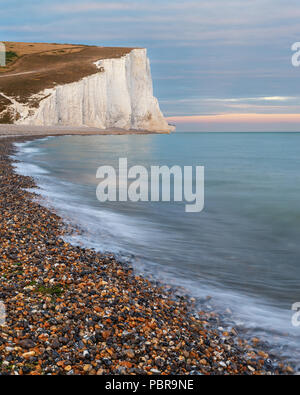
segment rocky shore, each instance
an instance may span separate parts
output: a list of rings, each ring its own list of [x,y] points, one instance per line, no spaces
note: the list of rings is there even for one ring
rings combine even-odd
[[[31,193],[23,189],[36,187],[33,179],[15,174],[9,156],[14,152],[13,141],[22,141],[22,138],[0,139],[0,298],[6,308],[6,324],[0,327],[0,375],[93,375],[116,374],[237,374],[248,375],[292,373],[291,369],[279,364],[275,365],[267,354],[238,337],[235,331],[225,332],[216,329],[220,319],[216,313],[204,312],[195,313],[192,300],[175,295],[164,288],[136,275],[130,265],[118,262],[113,255],[104,255],[68,244],[62,238],[69,231],[57,215],[39,204]]]

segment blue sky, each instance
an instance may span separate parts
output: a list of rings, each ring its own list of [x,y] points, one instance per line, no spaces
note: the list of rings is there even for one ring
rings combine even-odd
[[[160,0],[117,1],[21,0],[0,1],[1,8],[0,41],[54,42],[147,47],[151,61],[155,92],[166,116],[177,122],[179,130],[228,130],[236,128],[247,130],[299,130],[297,117],[293,116],[289,122],[287,114],[300,114],[300,96],[298,85],[300,77],[300,69],[291,65],[291,45],[300,40],[300,0],[200,0],[196,1]],[[247,117],[237,122],[235,114],[253,114],[252,122]],[[272,122],[271,114],[276,114],[276,121]],[[285,114],[280,123],[279,114]],[[230,114],[234,114],[233,122],[230,121]],[[263,120],[264,113],[268,121]]]

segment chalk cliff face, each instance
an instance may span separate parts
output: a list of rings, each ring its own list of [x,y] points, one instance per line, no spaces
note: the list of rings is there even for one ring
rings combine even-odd
[[[151,131],[169,131],[173,129],[162,116],[157,99],[153,95],[153,88],[149,60],[145,49],[134,49],[129,53],[121,58],[104,59],[94,62],[99,71],[78,81],[45,90],[33,98],[39,100],[39,106],[35,108],[22,104],[17,109],[19,116],[16,124],[39,125],[49,126],[54,125],[88,126],[102,128],[144,129]]]

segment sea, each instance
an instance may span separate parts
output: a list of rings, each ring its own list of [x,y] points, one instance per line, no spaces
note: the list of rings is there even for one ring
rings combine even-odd
[[[300,367],[300,320],[296,310],[300,305],[300,133],[185,133],[166,135],[76,136],[49,137],[24,143],[17,143],[16,169],[20,174],[32,176],[36,181],[42,204],[52,208],[69,223],[82,230],[66,237],[72,243],[107,253],[114,253],[117,257],[131,262],[137,272],[175,288],[199,301],[199,306],[224,313],[225,325],[235,327],[239,334],[250,339],[259,337],[272,355],[288,359],[299,371]],[[139,165],[150,170],[151,166],[204,166],[205,203],[202,212],[188,213],[185,209],[186,202],[101,202],[97,199],[96,190],[100,180],[95,177],[100,166],[111,166],[117,170],[120,158],[127,158],[129,167]]]

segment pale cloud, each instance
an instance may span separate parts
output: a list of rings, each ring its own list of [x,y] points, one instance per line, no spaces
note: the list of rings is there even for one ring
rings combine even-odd
[[[79,13],[84,12],[105,11],[118,11],[135,9],[141,5],[138,3],[126,2],[81,2],[75,3],[77,2],[73,2],[68,4],[59,3],[57,4],[54,3],[47,7],[49,11],[53,11],[59,13]]]
[[[285,102],[288,101],[293,100],[296,98],[294,97],[286,97],[278,96],[274,96],[272,97],[260,97],[232,98],[227,98],[221,99],[223,98],[202,99],[205,101],[216,102],[230,102],[234,103],[252,101],[258,101],[256,102],[265,101],[281,101]],[[300,97],[297,99],[300,100]]]
[[[272,97],[266,97],[262,98],[263,100],[268,101],[288,101],[296,98],[294,97],[285,97],[276,96]]]
[[[224,4],[224,0],[196,1],[139,1],[110,2],[106,1],[82,2],[68,2],[60,3],[55,1],[46,6],[47,11],[56,14],[69,16],[76,13],[85,18],[101,18],[101,22],[128,23],[135,23],[139,24],[151,23],[157,25],[161,23],[160,30],[153,30],[153,39],[157,39],[156,31],[160,35],[163,31],[180,30],[185,36],[171,35],[164,35],[164,39],[191,40],[212,40],[223,37],[228,41],[230,37],[236,42],[238,38],[242,38],[240,34],[253,38],[258,36],[262,37],[266,34],[273,35],[275,30],[278,34],[287,33],[287,28],[289,33],[298,29],[298,21],[300,17],[300,9],[294,1],[278,0],[276,5],[273,0],[228,0]],[[287,18],[291,23],[280,26]],[[45,9],[44,5],[36,5],[37,9]],[[163,23],[171,23],[171,26],[164,26]],[[236,31],[240,33],[236,38]]]
[[[245,113],[270,114],[277,114],[300,113],[300,97],[286,97],[275,96],[271,97],[259,97],[237,98],[190,98],[174,100],[162,100],[161,102],[167,110],[166,112],[168,116],[175,116],[175,114],[181,116],[212,116],[220,114],[241,114]],[[188,107],[188,112],[185,111]]]

